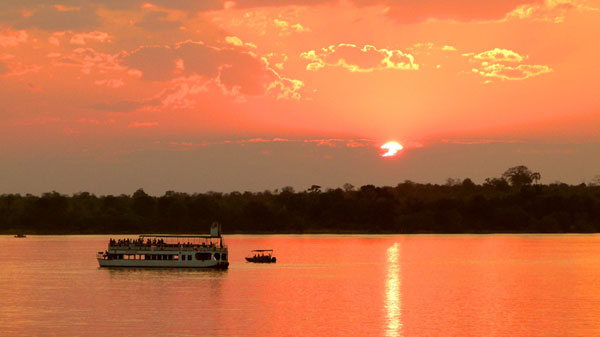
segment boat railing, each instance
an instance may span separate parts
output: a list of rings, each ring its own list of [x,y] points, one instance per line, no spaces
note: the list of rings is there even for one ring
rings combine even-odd
[[[133,244],[109,244],[109,249],[113,249],[120,250],[118,249],[127,250],[154,251],[197,251],[202,250],[211,251],[213,250],[227,248],[227,245],[214,245],[184,244],[163,244],[159,245]]]

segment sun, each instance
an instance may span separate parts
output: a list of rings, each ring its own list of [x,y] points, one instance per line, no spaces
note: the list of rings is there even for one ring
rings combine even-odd
[[[388,151],[384,153],[380,156],[384,157],[388,157],[396,155],[399,151],[403,149],[403,146],[397,142],[393,141],[391,141],[384,144],[379,148],[383,149]]]

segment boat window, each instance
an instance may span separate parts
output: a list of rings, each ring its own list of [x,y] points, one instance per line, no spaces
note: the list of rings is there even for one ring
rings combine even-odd
[[[216,260],[219,260],[220,258],[220,254],[219,253],[215,253],[214,255]]]
[[[179,255],[173,255],[173,260],[179,260]]]
[[[197,253],[195,254],[196,260],[200,260],[202,261],[206,260],[210,260],[212,256],[211,255],[213,254],[209,253]]]
[[[222,260],[227,260],[227,255],[228,254],[224,253],[222,255]]]

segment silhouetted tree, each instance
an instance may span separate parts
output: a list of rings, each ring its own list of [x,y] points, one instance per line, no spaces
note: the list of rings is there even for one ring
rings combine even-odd
[[[343,186],[344,191],[349,192],[353,191],[354,189],[354,185],[353,185],[349,183],[345,183]]]
[[[503,173],[502,178],[506,179],[513,186],[518,187],[526,185],[530,185],[533,181],[537,182],[541,177],[540,173],[536,172],[533,172],[523,165],[519,165],[508,169],[508,170]]]
[[[308,192],[313,193],[320,193],[321,186],[317,185],[312,185],[308,190]]]

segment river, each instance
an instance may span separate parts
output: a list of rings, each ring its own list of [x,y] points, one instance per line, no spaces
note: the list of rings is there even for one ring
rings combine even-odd
[[[95,252],[105,250],[109,236],[30,236],[21,239],[0,235],[0,335],[7,336],[462,336],[600,336],[600,235],[403,235],[391,236],[355,235],[232,235],[224,237],[231,253],[229,270],[190,270],[100,269],[95,258]],[[243,258],[251,249],[275,249],[277,264],[247,264]]]

